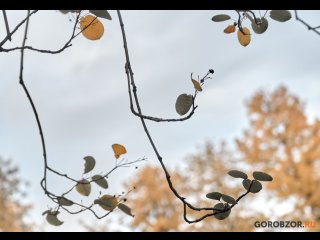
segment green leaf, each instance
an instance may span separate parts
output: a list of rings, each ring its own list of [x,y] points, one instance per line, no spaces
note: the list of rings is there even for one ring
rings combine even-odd
[[[86,156],[85,158],[84,156],[85,163],[84,170],[84,174],[88,173],[89,172],[94,168],[96,163],[95,159],[91,156]]]
[[[274,20],[280,22],[285,22],[291,19],[292,15],[291,15],[290,11],[286,10],[271,10],[270,13],[270,17]]]
[[[258,171],[254,171],[256,172],[253,172],[253,176],[256,180],[263,181],[271,181],[273,180],[272,176],[269,175],[269,174],[262,172]]]
[[[213,192],[206,194],[206,196],[207,198],[216,200],[220,200],[220,199],[222,195],[220,192]]]
[[[237,204],[236,200],[232,197],[228,195],[223,194],[221,198],[222,198],[222,200],[228,203],[234,205],[232,204]]]
[[[175,108],[176,108],[176,112],[180,115],[185,115],[190,109],[193,104],[193,97],[192,95],[182,94],[180,95],[179,95],[176,101]]]
[[[74,203],[70,200],[64,197],[57,197],[57,200],[60,205],[65,206],[72,206]]]
[[[97,17],[103,18],[105,19],[112,20],[111,16],[107,10],[90,10],[88,11]]]
[[[117,207],[125,213],[130,216],[134,217],[134,216],[131,211],[131,208],[126,205],[122,203],[119,203]]]
[[[248,178],[247,174],[241,171],[236,170],[232,170],[228,172],[229,175],[235,178],[239,178],[246,179]]]
[[[232,18],[228,15],[224,14],[218,14],[220,15],[216,15],[212,17],[212,21],[216,22],[220,22],[225,21],[230,19]]]
[[[252,28],[255,33],[260,34],[264,33],[267,29],[268,27],[268,23],[267,19],[263,18],[262,19],[258,18],[257,17],[257,21],[261,23],[260,24],[256,24],[254,20],[251,24],[251,26]]]
[[[258,193],[262,188],[262,186],[260,182],[256,180],[252,180],[252,183],[250,190],[251,193]],[[251,182],[251,180],[247,179],[244,179],[242,183],[245,189],[248,190],[250,186]]]
[[[106,189],[108,188],[108,183],[107,181],[103,176],[99,175],[94,175],[93,177],[92,175],[92,180],[98,185],[103,188]]]
[[[47,222],[52,225],[55,226],[59,226],[63,224],[63,222],[58,219],[57,216],[60,212],[51,212],[51,211],[47,214],[46,218]]]
[[[215,218],[219,220],[223,220],[229,216],[231,212],[231,209],[230,209],[227,211],[222,213],[218,213],[214,215]],[[215,205],[214,208],[217,209],[218,212],[219,210],[222,211],[228,208],[230,206],[226,203],[227,204],[219,203]]]
[[[89,181],[85,179],[83,179],[79,181],[76,186],[76,191],[80,194],[84,196],[89,196],[91,192],[91,185]]]

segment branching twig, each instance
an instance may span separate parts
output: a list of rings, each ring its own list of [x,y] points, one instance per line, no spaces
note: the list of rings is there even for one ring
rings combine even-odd
[[[8,52],[18,50],[26,49],[42,53],[55,54],[61,53],[62,52],[66,49],[72,46],[71,41],[78,36],[84,29],[78,33],[77,34],[75,33],[78,22],[80,17],[81,11],[77,14],[77,15],[73,28],[73,30],[71,36],[67,42],[59,49],[58,50],[54,50],[38,49],[31,46],[24,46],[11,48],[7,49],[3,48],[0,49],[0,52]],[[91,22],[90,24],[86,27],[90,26]],[[95,20],[94,18],[93,22]]]
[[[77,14],[73,28],[73,30],[71,36],[64,45],[60,48],[56,50],[52,50],[42,49],[35,48],[31,46],[24,46],[11,48],[7,48],[7,49],[0,46],[0,52],[9,52],[17,50],[26,49],[42,53],[51,54],[58,54],[62,52],[66,49],[72,46],[71,42],[85,30],[95,21],[97,17],[96,17],[86,26],[80,31],[77,34],[76,31],[77,25],[79,21],[81,15],[81,11],[80,10]]]
[[[320,26],[315,27],[311,27],[311,25],[310,25],[298,16],[298,14],[297,10],[294,10],[295,14],[295,19],[300,22],[308,28],[308,30],[312,30],[313,31],[317,34],[320,35],[320,31],[318,31],[318,29]]]
[[[109,215],[113,211],[110,211],[100,217],[92,208],[94,204],[87,206],[73,201],[71,203],[81,208],[80,210],[72,211],[66,207],[60,204],[58,200],[59,197],[64,196],[71,192],[79,183],[83,184],[82,182],[68,176],[67,174],[61,173],[54,169],[49,166],[47,158],[45,139],[40,120],[36,107],[33,101],[30,93],[24,81],[23,75],[25,50],[30,49],[26,45],[28,31],[29,27],[30,17],[32,15],[28,9],[28,13],[26,18],[21,25],[25,22],[25,30],[21,47],[14,48],[16,49],[20,49],[21,53],[20,58],[20,62],[19,81],[28,99],[33,111],[37,124],[40,136],[42,146],[44,166],[44,174],[40,184],[45,193],[54,203],[58,204],[56,212],[61,208],[70,214],[77,214],[86,211],[90,211],[96,218],[101,219]],[[53,193],[48,189],[47,184],[47,179],[48,171],[65,178],[75,183],[70,189],[65,192],[60,196]],[[102,178],[106,178],[113,172],[117,169],[123,167],[127,167],[135,163],[146,160],[145,158],[132,161],[121,161],[105,174],[100,177]],[[80,13],[77,16],[76,20],[71,37],[60,51],[62,51],[71,45],[71,41],[94,22],[95,18],[84,28],[79,33],[75,34],[76,26],[79,19]],[[89,184],[94,181],[101,180],[99,179],[91,180],[84,184]],[[17,27],[16,27],[11,34],[12,35],[16,31]],[[129,190],[127,194],[131,192],[133,190]],[[45,51],[50,52],[49,49]],[[123,201],[123,198],[119,202]],[[89,179],[89,177],[85,179]]]
[[[179,200],[183,203],[184,211],[184,218],[186,222],[190,224],[196,222],[198,222],[208,217],[216,214],[225,212],[234,207],[235,204],[224,210],[221,210],[213,208],[206,208],[196,207],[191,204],[187,201],[185,197],[181,196],[174,186],[171,180],[171,177],[156,146],[153,140],[145,122],[145,119],[152,120],[143,115],[141,107],[139,101],[137,93],[137,88],[134,79],[134,74],[132,70],[130,60],[128,46],[125,32],[124,25],[121,14],[119,10],[117,10],[118,17],[121,29],[122,36],[123,40],[123,44],[126,59],[125,70],[127,77],[128,90],[130,103],[130,107],[133,113],[140,118],[141,123],[154,152],[155,153],[162,168],[165,174],[166,179],[170,189]],[[187,207],[195,211],[215,211],[212,213],[204,215],[198,219],[194,220],[189,220],[187,217]],[[245,196],[249,193],[251,185],[250,184],[249,190],[238,198],[237,202],[241,200]],[[134,110],[133,103],[134,102],[137,109],[137,115]],[[196,97],[198,91],[195,91],[194,98]],[[206,75],[204,78],[208,76]]]
[[[31,15],[35,14],[38,10],[33,10],[35,11],[29,12],[29,13],[25,19],[24,19],[18,24],[17,25],[12,31],[8,34],[7,35],[0,43],[0,52],[2,49],[2,47],[20,27],[31,17]]]
[[[6,10],[2,10],[5,24],[6,28],[7,36],[8,36],[8,40],[11,41],[12,40],[11,37],[10,32],[9,25],[6,13]]]

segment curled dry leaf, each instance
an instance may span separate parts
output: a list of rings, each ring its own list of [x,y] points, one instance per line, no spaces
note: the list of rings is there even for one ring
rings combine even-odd
[[[243,34],[240,30],[240,28],[237,32],[238,39],[239,43],[243,46],[247,46],[250,43],[251,39],[250,30],[247,28],[245,27],[242,29],[245,34]]]
[[[91,15],[87,15],[87,16],[81,18],[80,21],[80,28],[82,31],[82,33],[87,39],[92,40],[97,40],[101,38],[104,33],[104,27],[102,23],[97,19],[97,17]]]
[[[224,33],[230,34],[229,33],[235,32],[236,28],[235,25],[229,25],[224,29]]]
[[[202,88],[199,82],[193,79],[192,78],[192,82],[193,84],[195,89],[200,92],[202,91]]]
[[[127,153],[126,149],[123,145],[119,144],[114,144],[113,143],[112,148],[114,152],[114,155],[117,159],[121,156],[120,155]]]
[[[63,221],[60,221],[57,217],[57,215],[61,212],[55,212],[57,211],[53,212],[51,211],[47,213],[46,219],[48,223],[54,226],[59,226],[63,224]]]
[[[84,170],[84,174],[88,173],[89,172],[94,168],[96,163],[95,159],[91,156],[86,156],[85,158],[84,156],[85,163]]]

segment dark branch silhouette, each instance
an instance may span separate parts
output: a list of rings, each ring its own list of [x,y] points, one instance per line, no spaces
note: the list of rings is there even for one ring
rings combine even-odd
[[[298,14],[297,10],[294,10],[295,14],[295,16],[296,20],[300,22],[307,27],[307,29],[312,31],[319,35],[320,35],[320,31],[317,29],[320,29],[320,26],[313,27],[298,16]]]
[[[206,218],[217,214],[225,212],[229,210],[236,205],[234,204],[224,210],[212,208],[196,207],[191,204],[187,201],[185,197],[181,196],[171,181],[171,177],[156,146],[153,140],[144,119],[150,120],[150,117],[147,118],[143,115],[137,93],[137,87],[135,83],[133,69],[132,71],[130,60],[128,46],[123,22],[120,10],[117,10],[122,35],[126,61],[125,66],[125,70],[127,77],[128,89],[130,104],[130,108],[133,114],[139,117],[141,121],[144,130],[155,154],[165,174],[166,179],[169,187],[175,196],[183,203],[184,211],[184,218],[186,222],[190,224],[201,221]],[[203,216],[195,220],[189,220],[187,217],[187,207],[195,211],[213,211],[213,213],[203,215]],[[250,192],[251,184],[250,186],[246,193],[245,193],[238,198],[236,202],[240,201],[240,200]],[[193,112],[195,108],[194,101],[197,95],[197,89],[193,96]],[[133,105],[133,101],[138,111],[138,114],[135,113]],[[210,72],[209,71],[202,79],[206,78]],[[189,113],[189,119],[191,116]],[[131,96],[133,92],[133,97]]]
[[[70,214],[76,214],[89,210],[96,218],[101,219],[109,215],[113,210],[101,216],[98,215],[92,208],[94,205],[94,203],[88,206],[72,201],[73,204],[80,207],[80,210],[75,211],[71,211],[67,208],[59,203],[58,198],[66,196],[69,193],[80,183],[83,184],[82,182],[75,179],[50,167],[48,162],[47,155],[45,139],[43,130],[39,116],[36,107],[29,91],[25,83],[23,76],[24,64],[25,50],[31,48],[25,47],[27,38],[31,13],[28,9],[27,17],[21,22],[25,22],[25,29],[23,37],[22,45],[13,50],[21,50],[20,61],[19,81],[28,99],[33,111],[37,124],[41,141],[43,154],[44,168],[44,172],[42,180],[41,179],[40,184],[45,193],[53,202],[57,204],[56,213],[60,209],[64,210]],[[74,182],[74,185],[60,196],[56,195],[48,189],[47,184],[48,171]],[[132,161],[130,161],[123,159],[116,163],[114,167],[106,173],[101,176],[101,179],[106,178],[112,173],[119,168],[126,167],[130,166],[136,163],[147,160],[146,158],[143,158]],[[83,31],[93,23],[96,18],[88,24],[88,26],[82,29],[79,33],[75,34],[77,24],[80,17],[81,10],[76,17],[76,21],[73,28],[72,36],[60,50],[57,51],[61,52],[68,47],[71,46],[71,41],[79,35]],[[89,180],[87,184],[99,180],[99,178],[94,180],[89,177],[84,179]],[[46,53],[50,53],[54,54],[59,52],[53,52],[48,50],[44,51],[42,50],[38,52]],[[119,203],[123,202],[124,197],[120,195],[117,197],[121,197]],[[127,194],[131,192],[134,188],[125,193]],[[19,26],[23,26],[20,22]],[[10,38],[6,37],[7,41]]]
[[[17,50],[21,50],[20,61],[19,81],[25,93],[32,108],[37,124],[41,141],[44,167],[43,177],[40,182],[42,188],[44,192],[57,206],[55,212],[62,209],[71,214],[77,214],[86,211],[90,211],[96,218],[100,219],[109,215],[113,210],[101,216],[92,209],[95,204],[95,202],[87,206],[81,203],[71,202],[80,208],[80,210],[72,211],[65,206],[61,205],[58,199],[67,195],[79,184],[84,184],[80,181],[72,177],[65,173],[62,173],[50,167],[47,156],[45,138],[38,112],[25,82],[23,75],[24,66],[25,50],[29,50],[49,54],[58,54],[72,46],[72,41],[95,21],[96,17],[85,27],[76,34],[77,25],[81,16],[82,11],[77,12],[71,36],[59,50],[53,50],[39,49],[26,45],[29,26],[31,16],[35,14],[39,10],[29,11],[28,9],[26,18],[16,25],[14,29],[10,32],[8,21],[5,11],[3,13],[7,32],[7,36],[0,42],[0,52],[9,52]],[[238,197],[235,202],[227,207],[223,210],[212,207],[197,207],[188,202],[186,198],[181,195],[172,183],[170,174],[165,165],[162,157],[156,145],[146,124],[146,120],[158,122],[176,122],[188,120],[193,116],[198,106],[194,103],[198,94],[198,90],[195,90],[192,96],[192,107],[190,112],[187,116],[180,118],[163,118],[145,115],[140,104],[138,93],[130,60],[127,40],[123,20],[120,11],[117,10],[121,31],[125,56],[125,71],[127,78],[127,85],[131,112],[140,119],[143,129],[152,148],[160,164],[165,175],[166,180],[170,189],[177,198],[182,202],[184,211],[183,217],[188,224],[199,222],[209,217],[217,214],[226,212],[233,208],[236,204],[250,192],[252,181],[247,191]],[[61,195],[54,194],[47,186],[48,178],[48,172],[64,178],[75,184]],[[25,29],[23,37],[22,45],[12,48],[3,48],[3,46],[15,33],[25,23]],[[117,169],[123,167],[127,167],[138,162],[146,160],[142,158],[134,161],[122,160],[116,163],[114,167],[106,173],[101,176],[101,178],[106,178]],[[243,32],[241,23],[245,14],[251,14],[257,25],[259,23],[253,11],[247,10],[236,10],[239,17],[237,24],[240,31]],[[193,220],[188,219],[187,214],[187,208],[196,211],[205,213],[200,217]],[[209,75],[214,73],[211,68],[199,81],[201,86],[204,84],[206,79],[210,78]],[[85,184],[89,184],[95,180],[86,177],[85,180],[89,180]],[[118,204],[124,200],[124,196],[119,195],[120,200]],[[131,188],[125,195],[129,194],[134,188]],[[317,32],[318,27],[310,29]],[[295,11],[297,20],[301,21],[298,16]],[[239,13],[243,11],[243,16]]]

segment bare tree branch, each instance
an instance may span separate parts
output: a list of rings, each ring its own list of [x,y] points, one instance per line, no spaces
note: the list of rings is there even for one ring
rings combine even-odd
[[[9,39],[27,20],[28,18],[29,20],[29,17],[39,11],[37,10],[33,10],[35,11],[30,12],[27,17],[20,22],[14,29],[15,30],[13,30],[8,34],[7,35],[0,43],[0,52],[2,49],[2,47]]]
[[[294,10],[295,14],[295,19],[300,22],[307,27],[308,30],[311,30],[317,34],[320,35],[320,31],[317,30],[320,28],[320,26],[315,27],[311,27],[311,25],[310,25],[298,16],[298,11],[296,10]]]
[[[5,24],[6,28],[7,36],[8,36],[8,40],[11,41],[12,40],[11,37],[10,32],[9,25],[6,13],[6,10],[2,10]]]
[[[20,58],[20,62],[19,81],[28,99],[33,111],[37,124],[40,136],[42,147],[44,166],[44,172],[42,180],[41,179],[40,184],[45,193],[53,202],[57,204],[57,212],[60,208],[71,214],[77,214],[86,211],[90,211],[96,218],[101,219],[109,215],[113,210],[101,216],[98,215],[92,208],[94,205],[94,203],[88,206],[72,201],[72,203],[80,208],[80,210],[74,211],[69,210],[67,207],[61,205],[58,200],[58,197],[64,196],[71,192],[79,183],[84,184],[84,183],[73,178],[50,167],[48,163],[46,148],[45,139],[40,119],[35,105],[33,101],[30,93],[25,83],[23,76],[24,64],[25,50],[29,49],[26,45],[27,38],[31,13],[29,9],[27,13],[27,17],[25,20],[25,30],[21,47],[17,47],[16,49],[20,49],[21,53]],[[65,178],[75,183],[70,189],[65,192],[60,196],[53,193],[47,188],[47,183],[48,171]],[[105,174],[100,177],[102,178],[106,178],[113,172],[118,169],[123,167],[127,167],[133,164],[147,160],[144,158],[131,161],[123,160],[119,162],[116,162],[115,166]],[[80,11],[76,18],[76,22],[73,29],[72,36],[64,46],[62,51],[68,47],[73,39],[78,36],[81,32],[75,34],[76,25],[80,15]],[[85,184],[89,184],[100,179],[92,179]],[[81,30],[83,31],[93,23],[96,18],[88,24],[88,26]],[[127,192],[128,195],[132,190],[132,189]],[[84,179],[91,179],[88,177]],[[117,203],[121,203],[122,200]]]
[[[118,17],[122,35],[123,40],[126,63],[125,64],[125,70],[127,77],[128,90],[130,102],[130,107],[133,113],[140,118],[141,123],[154,152],[155,153],[162,168],[165,174],[168,185],[170,189],[177,198],[183,203],[184,211],[184,218],[187,223],[193,223],[198,222],[210,216],[212,216],[218,213],[222,213],[227,211],[232,208],[235,204],[223,210],[212,208],[195,207],[187,201],[185,197],[181,196],[177,190],[174,186],[171,180],[171,177],[155,144],[153,140],[144,119],[150,120],[143,115],[141,107],[139,101],[137,93],[137,87],[135,83],[134,76],[131,66],[128,47],[124,26],[124,25],[120,11],[121,10],[117,10]],[[187,217],[187,207],[195,211],[215,211],[212,213],[204,215],[198,219],[194,220],[189,220]],[[250,184],[249,190],[238,198],[237,202],[241,200],[245,196],[249,193],[251,185]],[[133,110],[133,102],[134,102],[138,112],[136,115]],[[195,91],[194,98],[196,97],[198,91]],[[132,90],[130,89],[132,85]],[[131,96],[133,92],[133,97]]]

